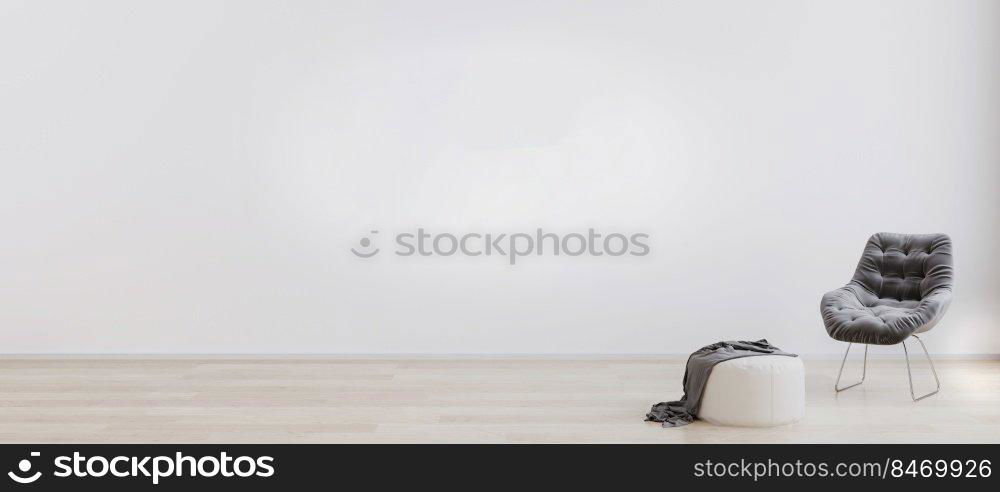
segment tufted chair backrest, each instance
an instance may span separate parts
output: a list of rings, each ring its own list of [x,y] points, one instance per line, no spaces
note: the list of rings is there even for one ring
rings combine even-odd
[[[919,301],[935,290],[941,288],[951,289],[953,284],[952,243],[947,234],[903,234],[882,232],[874,234],[868,241],[851,283],[859,284],[880,299],[903,301]]]

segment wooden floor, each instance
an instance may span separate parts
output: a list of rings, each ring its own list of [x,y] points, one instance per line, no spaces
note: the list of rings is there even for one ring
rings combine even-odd
[[[683,358],[631,358],[543,359],[539,358],[389,359],[326,357],[90,358],[0,357],[0,442],[82,442],[105,443],[140,442],[498,442],[502,443],[579,442],[726,443],[1000,442],[1000,361],[942,359],[936,363],[942,382],[941,393],[918,403],[911,402],[902,360],[870,360],[866,383],[838,395],[832,390],[839,361],[805,359],[807,392],[806,417],[798,424],[770,429],[726,428],[700,422],[670,430],[642,420],[651,403],[680,397]],[[934,384],[924,365],[914,374],[919,390]]]

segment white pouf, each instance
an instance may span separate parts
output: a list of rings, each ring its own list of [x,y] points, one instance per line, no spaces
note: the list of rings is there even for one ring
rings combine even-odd
[[[777,355],[763,355],[738,358],[723,362],[714,366],[704,390],[698,418],[719,425],[755,427],[766,427],[795,423],[803,417],[805,396],[803,363],[800,358]]]

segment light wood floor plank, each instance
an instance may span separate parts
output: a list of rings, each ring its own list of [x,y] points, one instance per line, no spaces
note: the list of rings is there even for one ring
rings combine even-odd
[[[870,361],[865,384],[837,395],[832,388],[840,361],[805,359],[807,392],[806,419],[791,426],[763,429],[717,427],[701,422],[670,430],[642,420],[651,403],[679,397],[685,358],[422,358],[409,359],[322,357],[227,357],[0,357],[0,442],[92,442],[96,443],[177,442],[489,442],[512,443],[553,442],[750,443],[1000,442],[1000,361],[984,359],[945,359],[936,362],[942,385],[941,393],[918,403],[910,401],[903,360],[879,359]],[[919,364],[913,378],[922,393],[934,383],[927,369]]]

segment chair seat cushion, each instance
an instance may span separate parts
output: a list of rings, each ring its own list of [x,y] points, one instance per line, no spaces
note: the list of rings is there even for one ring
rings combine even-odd
[[[857,285],[848,286],[829,292],[823,296],[821,307],[824,323],[830,336],[836,340],[853,343],[887,345],[900,343],[912,334],[929,330],[940,318],[950,300],[950,290],[942,290],[921,301],[878,298]]]
[[[697,418],[719,425],[754,427],[767,427],[793,423],[801,419],[804,413],[804,372],[801,358],[778,355],[763,355],[732,359],[715,365],[704,390]]]

